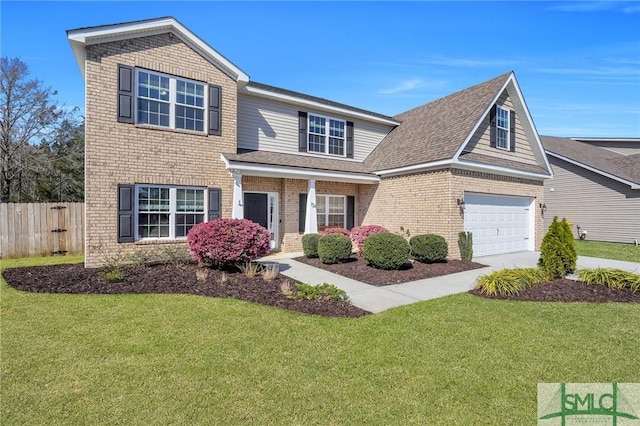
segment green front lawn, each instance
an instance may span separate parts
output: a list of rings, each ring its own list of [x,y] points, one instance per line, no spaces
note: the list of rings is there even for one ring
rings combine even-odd
[[[640,306],[627,304],[586,304],[515,302],[490,300],[463,294],[424,302],[357,319],[336,319],[311,316],[229,299],[218,299],[186,295],[60,295],[21,293],[2,283],[1,289],[1,424],[307,424],[535,424],[536,390],[538,382],[640,382],[640,358],[637,354]],[[19,264],[56,262],[59,258],[3,262],[4,268]]]
[[[626,244],[602,242],[583,240],[577,240],[576,243],[578,255],[626,261],[635,262],[640,262],[640,246],[636,246],[631,244]]]

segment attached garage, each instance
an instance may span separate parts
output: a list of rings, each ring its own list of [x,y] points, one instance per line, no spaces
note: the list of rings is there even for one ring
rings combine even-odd
[[[535,239],[534,210],[534,198],[513,196],[475,193],[465,193],[464,226],[465,231],[473,232],[473,251],[474,257],[522,251],[534,250]]]

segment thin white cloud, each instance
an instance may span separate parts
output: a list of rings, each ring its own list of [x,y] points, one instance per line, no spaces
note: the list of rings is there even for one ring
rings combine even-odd
[[[403,92],[411,91],[422,88],[426,86],[424,80],[419,78],[413,78],[411,79],[403,80],[394,86],[386,89],[380,89],[378,92],[386,95],[391,94],[395,94]]]
[[[502,59],[473,58],[447,57],[443,56],[434,56],[421,60],[421,63],[429,65],[446,66],[452,67],[469,68],[512,67],[520,63],[521,62],[516,60]]]
[[[539,73],[561,75],[570,75],[604,79],[619,80],[631,80],[635,82],[640,81],[640,69],[633,67],[622,66],[620,67],[599,67],[595,68],[557,67],[536,67],[531,69],[531,71]]]
[[[553,5],[548,7],[547,10],[566,12],[596,12],[609,10],[614,11],[620,11],[627,14],[636,13],[640,13],[640,5],[635,4],[629,5],[632,2],[624,1],[621,2],[617,1],[575,1],[571,2],[567,2]]]

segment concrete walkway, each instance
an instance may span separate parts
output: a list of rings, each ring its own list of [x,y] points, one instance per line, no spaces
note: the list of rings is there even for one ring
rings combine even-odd
[[[277,254],[261,259],[261,261],[278,263],[282,274],[302,283],[313,284],[320,284],[325,283],[333,284],[345,291],[354,305],[371,312],[377,313],[395,307],[467,291],[473,288],[477,277],[499,269],[508,268],[531,267],[536,265],[539,257],[540,252],[520,252],[507,254],[474,258],[474,261],[488,266],[484,268],[394,285],[378,287],[364,283],[336,274],[298,262],[291,258],[303,255],[300,253],[293,253]],[[640,273],[640,263],[619,261],[579,256],[577,263],[578,268],[610,267]]]

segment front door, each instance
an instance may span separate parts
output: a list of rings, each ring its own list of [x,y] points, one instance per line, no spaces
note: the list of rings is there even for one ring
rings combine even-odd
[[[244,192],[244,217],[264,227],[269,231],[270,239],[270,246],[273,251],[278,248],[278,195],[277,193],[264,193]]]
[[[268,203],[268,195],[265,193],[248,193],[247,191],[244,195],[244,213],[245,219],[248,219],[260,225],[266,229],[268,229],[268,211],[267,207]]]

